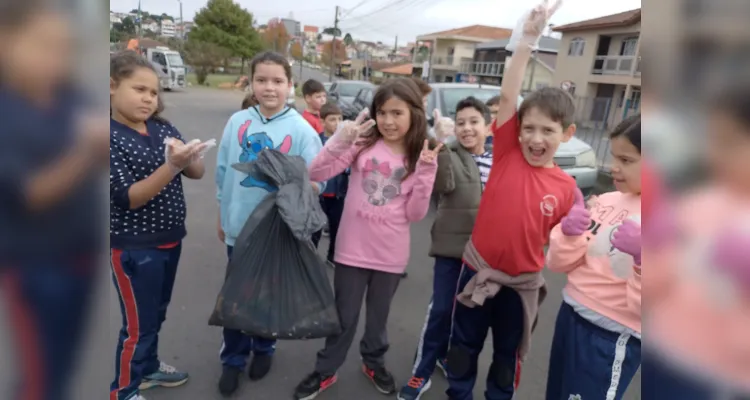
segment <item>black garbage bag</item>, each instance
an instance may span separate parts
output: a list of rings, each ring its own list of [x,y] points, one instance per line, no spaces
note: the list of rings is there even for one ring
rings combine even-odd
[[[332,289],[326,274],[326,264],[318,255],[309,238],[326,224],[326,218],[310,185],[306,165],[301,157],[287,156],[275,150],[263,150],[255,162],[236,164],[234,168],[279,188],[277,192],[270,192],[249,217],[235,243],[232,258],[228,265],[225,281],[208,324],[240,330],[250,335],[276,339],[309,339],[326,337],[341,332]]]

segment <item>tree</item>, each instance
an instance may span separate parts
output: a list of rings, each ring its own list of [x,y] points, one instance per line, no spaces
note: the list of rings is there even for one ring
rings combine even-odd
[[[210,0],[196,15],[194,19],[195,25],[190,34],[190,38],[200,42],[210,43],[226,50],[227,58],[234,56],[242,58],[242,68],[244,68],[245,60],[249,59],[262,49],[262,43],[256,30],[252,27],[253,17],[251,13],[232,0]]]
[[[264,44],[267,49],[284,53],[289,43],[290,38],[283,24],[279,23],[275,23],[268,26],[263,35],[263,40]]]
[[[335,45],[334,62],[338,64],[339,63],[347,59],[347,56],[344,44],[341,40],[336,40]],[[324,63],[328,63],[331,61],[332,47],[332,41],[324,43],[322,47],[322,60]]]
[[[136,32],[136,26],[134,20],[129,16],[122,19],[121,27],[121,31],[127,34],[134,35]]]
[[[298,60],[302,60],[304,56],[304,54],[302,46],[299,41],[294,41],[291,46],[290,50],[290,54],[293,59]]]
[[[350,46],[354,44],[354,40],[350,33],[348,33],[344,35],[343,42],[347,45],[345,46]]]
[[[214,69],[222,65],[224,59],[230,56],[230,51],[213,43],[196,40],[191,37],[185,44],[184,51],[186,62],[196,70],[197,83],[201,85],[205,84],[208,74]]]
[[[333,36],[340,37],[342,33],[340,29],[338,28],[333,27],[323,28],[322,34],[330,35]]]

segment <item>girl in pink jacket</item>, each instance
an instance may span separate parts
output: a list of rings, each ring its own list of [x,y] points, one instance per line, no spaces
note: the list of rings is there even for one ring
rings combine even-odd
[[[648,329],[648,358],[644,358],[642,389],[645,398],[691,400],[750,399],[750,178],[750,85],[732,82],[732,86],[710,102],[710,116],[707,126],[711,127],[706,144],[708,167],[712,180],[681,198],[674,195],[654,200],[655,212],[649,215],[644,226],[648,240],[644,242],[644,251],[648,258],[649,267],[643,288],[644,304],[644,324]]]
[[[315,369],[295,389],[295,399],[311,400],[336,382],[338,368],[343,364],[356,333],[362,302],[366,296],[366,327],[359,348],[363,363],[362,370],[378,391],[385,394],[395,393],[396,387],[391,373],[385,368],[384,357],[389,347],[386,329],[391,302],[409,260],[410,238],[410,224],[424,218],[427,214],[437,169],[437,156],[442,144],[431,150],[428,142],[426,117],[421,94],[416,84],[408,78],[397,78],[386,82],[379,87],[374,97],[372,107],[375,121],[363,122],[368,114],[362,113],[355,123],[344,122],[309,166],[312,181],[325,181],[351,168],[349,185],[338,235],[336,239],[334,288],[337,308],[342,327],[342,333],[326,338],[325,347],[318,354]]]
[[[613,157],[612,174],[617,192],[609,192],[589,201],[588,209],[580,192],[575,205],[551,234],[547,263],[550,270],[568,274],[568,282],[563,291],[563,301],[557,318],[549,364],[546,400],[576,400],[583,399],[620,400],[641,363],[641,264],[640,225],[641,203],[641,138],[640,115],[634,115],[623,121],[610,135],[611,152]]]

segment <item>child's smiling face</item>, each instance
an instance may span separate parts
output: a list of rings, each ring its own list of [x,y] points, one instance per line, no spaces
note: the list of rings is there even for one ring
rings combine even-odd
[[[573,123],[567,128],[563,128],[561,123],[552,119],[537,107],[531,107],[521,117],[519,137],[524,157],[531,166],[538,167],[550,167],[554,166],[554,156],[561,143],[569,141],[576,129]]]

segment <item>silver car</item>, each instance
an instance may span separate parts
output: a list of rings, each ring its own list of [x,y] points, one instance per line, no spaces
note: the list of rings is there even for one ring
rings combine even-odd
[[[561,144],[555,155],[555,163],[576,180],[578,186],[584,194],[590,194],[596,185],[598,174],[596,155],[592,147],[580,139],[574,137],[567,142]],[[455,109],[459,101],[467,97],[472,96],[484,102],[499,94],[501,87],[497,86],[457,83],[433,83],[429,85],[433,90],[428,98],[428,118],[432,125],[432,110],[438,108],[442,115],[455,119]],[[523,102],[523,98],[519,96],[518,106]]]

